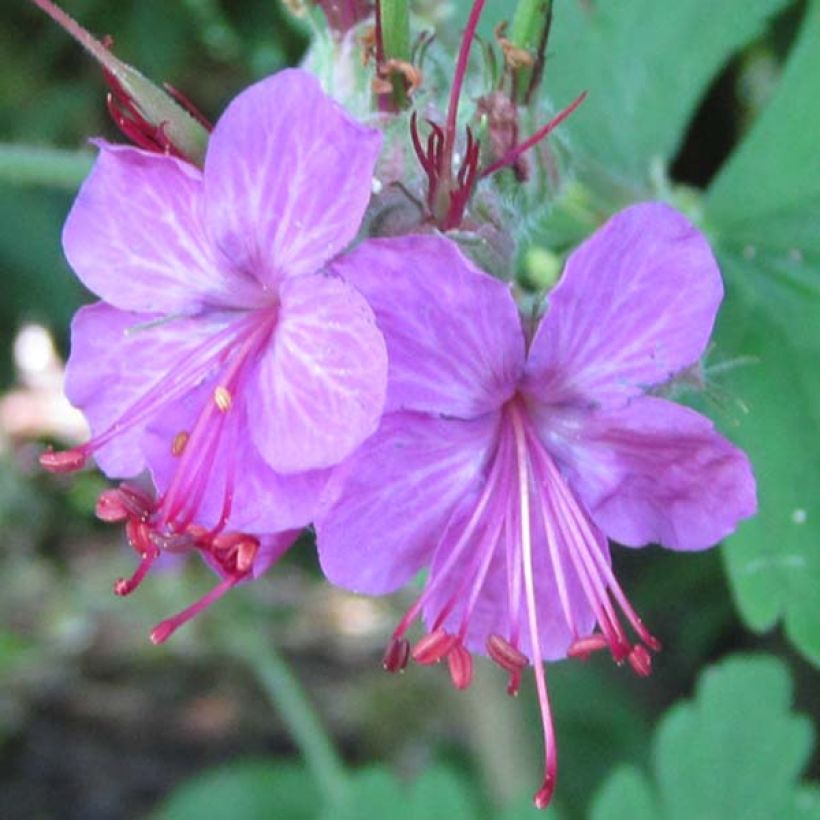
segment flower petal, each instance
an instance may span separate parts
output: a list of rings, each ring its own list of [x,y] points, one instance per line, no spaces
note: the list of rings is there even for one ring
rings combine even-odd
[[[580,403],[606,406],[619,403],[663,381],[698,360],[707,345],[723,290],[719,270],[705,238],[682,214],[661,203],[646,203],[633,206],[615,215],[570,256],[561,280],[548,299],[548,310],[531,344],[524,387],[541,401],[552,404]]]
[[[752,516],[757,510],[755,481],[747,456],[715,431],[711,421],[692,410],[658,398],[642,396],[621,409],[592,413],[571,432],[567,422],[563,434],[555,435],[557,420],[552,421],[551,445],[570,480],[587,505],[595,521],[609,537],[627,546],[640,546],[654,542],[679,551],[707,549],[735,530],[740,520]]]
[[[332,504],[315,521],[320,559],[325,575],[334,583],[362,593],[381,594],[395,590],[411,578],[429,559],[456,505],[478,489],[487,452],[492,443],[498,422],[498,414],[488,414],[474,421],[445,420],[414,413],[395,413],[384,417],[380,429],[349,459],[335,472],[327,491]]]
[[[63,231],[63,247],[69,263],[83,283],[102,299],[123,310],[171,314],[196,312],[205,304],[228,306],[251,304],[255,295],[258,300],[258,285],[220,267],[211,251],[200,219],[202,186],[200,170],[172,157],[123,146],[113,146],[100,141],[98,159],[76,198]]]
[[[329,471],[310,471],[284,476],[276,472],[263,460],[247,433],[250,415],[256,413],[255,406],[248,407],[248,402],[237,400],[223,419],[217,441],[209,443],[200,466],[190,478],[195,482],[205,482],[204,490],[198,500],[195,522],[209,528],[214,527],[222,516],[227,491],[232,497],[230,515],[225,526],[226,531],[241,531],[257,535],[274,534],[289,530],[299,530],[310,522],[316,513],[321,495],[329,477]],[[200,414],[213,400],[213,390],[216,380],[211,379],[177,405],[174,412],[157,418],[148,429],[143,445],[147,461],[159,495],[164,495],[172,484],[182,463],[180,458],[172,455],[172,444],[178,432],[192,430]],[[188,440],[186,452],[195,442]]]
[[[94,436],[98,437],[115,424],[121,425],[109,442],[94,453],[101,470],[111,477],[129,477],[139,474],[145,467],[141,444],[144,429],[158,410],[132,425],[122,425],[123,416],[164,379],[189,361],[193,352],[230,324],[225,314],[210,313],[207,318],[189,319],[181,318],[159,323],[155,315],[123,312],[102,302],[79,309],[72,323],[71,354],[66,367],[65,391],[69,401],[85,413]],[[166,405],[160,409],[166,414],[174,410]]]
[[[387,364],[384,342],[368,304],[353,287],[335,276],[320,274],[286,281],[280,291],[281,305],[273,343],[261,360],[249,390],[254,391],[254,410],[250,417],[251,433],[260,453],[275,470],[288,473],[332,466],[344,459],[377,427],[384,404]]]
[[[443,237],[428,235],[366,241],[335,264],[333,268],[362,292],[374,311],[387,344],[389,365],[387,411],[414,410],[470,419],[501,406],[514,392],[524,362],[524,338],[518,314],[508,286],[476,269],[462,254],[454,243]]]
[[[282,277],[316,272],[355,237],[371,194],[373,171],[381,144],[381,134],[356,122],[322,91],[316,79],[302,70],[285,70],[248,88],[229,105],[210,136],[204,173],[207,218],[214,241],[230,264],[272,286]]]

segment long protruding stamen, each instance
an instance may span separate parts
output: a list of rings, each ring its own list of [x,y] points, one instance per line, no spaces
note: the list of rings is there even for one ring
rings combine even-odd
[[[227,416],[232,412],[233,398],[241,383],[243,371],[247,362],[252,360],[254,351],[266,340],[273,327],[273,322],[258,322],[242,339],[241,344],[233,354],[229,366],[220,376],[220,383],[214,388],[212,397],[203,408],[187,438],[185,446],[173,478],[160,506],[160,519],[163,523],[176,524],[178,529],[183,529],[193,521],[211,478],[211,468],[219,451],[226,452],[230,460],[230,451],[226,449],[227,442],[219,442],[226,423],[232,431],[236,426],[227,420]],[[226,478],[221,519],[221,527],[226,526],[233,495],[232,468]]]
[[[556,529],[546,503],[541,503],[539,508],[548,548],[549,557],[558,592],[559,599],[566,622],[575,641],[580,637],[572,608],[570,602],[566,578],[561,558]],[[536,482],[540,485],[537,467],[539,462],[534,462],[533,466]]]
[[[180,627],[192,619],[219,599],[241,580],[245,576],[227,576],[219,584],[193,604],[183,610],[176,615],[162,621],[150,632],[150,640],[155,644],[160,644],[164,642]]]
[[[616,661],[628,660],[639,674],[648,674],[649,662],[641,653],[635,655],[635,648],[627,638],[610,599],[610,592],[638,636],[651,649],[658,651],[661,645],[647,630],[624,594],[598,544],[599,539],[568,485],[550,456],[545,452],[535,436],[530,434],[531,447],[547,473],[548,486],[554,489],[552,499],[557,506],[555,510],[556,518],[570,528],[569,551],[588,598],[594,609],[600,625],[609,643]],[[585,575],[595,587],[595,592],[591,595],[585,580]]]
[[[422,594],[408,610],[394,631],[393,638],[401,638],[440,585],[445,582],[451,571],[469,548],[471,538],[482,519],[489,503],[496,493],[499,481],[503,478],[497,457],[493,462],[483,489],[459,538],[442,565],[429,580]]]
[[[548,805],[554,792],[557,776],[557,752],[543,660],[541,651],[534,576],[530,519],[530,472],[527,442],[523,425],[516,408],[512,407],[510,416],[514,432],[517,456],[518,486],[520,505],[521,557],[533,667],[542,721],[545,751],[545,768],[543,784],[534,797],[535,806],[541,810]]]

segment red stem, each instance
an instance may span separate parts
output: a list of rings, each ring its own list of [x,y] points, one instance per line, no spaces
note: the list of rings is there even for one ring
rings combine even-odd
[[[481,171],[480,177],[483,178],[503,168],[511,165],[524,153],[544,138],[578,108],[587,96],[586,90],[568,106],[555,117],[539,129],[529,138],[511,149],[502,157]]]
[[[448,177],[451,172],[453,150],[455,142],[457,115],[460,95],[465,75],[471,47],[485,0],[475,0],[461,42],[448,107],[444,138],[444,155],[446,166],[441,169]]]

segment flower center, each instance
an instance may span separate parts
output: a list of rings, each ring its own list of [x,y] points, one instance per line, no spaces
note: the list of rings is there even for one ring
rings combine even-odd
[[[509,675],[508,693],[516,695],[524,668],[532,664],[542,718],[545,752],[544,780],[534,799],[541,809],[550,802],[557,776],[556,747],[544,667],[545,656],[585,657],[597,649],[608,647],[617,663],[627,660],[638,674],[648,675],[652,666],[649,651],[661,648],[639,620],[618,584],[608,563],[606,538],[594,524],[541,441],[521,397],[515,396],[503,407],[494,445],[489,455],[480,492],[462,525],[451,519],[440,542],[425,589],[396,627],[384,657],[384,668],[392,672],[402,670],[411,659],[424,666],[446,659],[454,686],[465,689],[472,679],[472,659],[465,643],[481,649]],[[422,611],[431,630],[412,647],[404,635]],[[616,604],[643,643],[631,643],[616,610]],[[501,574],[506,578],[506,601],[492,578]],[[602,632],[587,632],[591,611]],[[483,616],[474,618],[480,607]]]
[[[118,436],[144,427],[196,391],[201,393],[212,384],[189,430],[176,431],[168,443],[169,456],[177,461],[163,494],[155,499],[130,482],[104,492],[98,500],[96,514],[104,521],[124,524],[128,540],[140,559],[133,576],[115,582],[114,593],[125,597],[136,589],[162,553],[200,552],[222,577],[222,581],[199,601],[156,627],[150,635],[155,643],[163,642],[179,627],[250,575],[259,544],[258,538],[246,533],[226,531],[233,505],[240,427],[237,398],[263,348],[270,342],[277,320],[276,310],[251,311],[204,342],[169,369],[167,374],[129,406],[112,425],[83,445],[68,451],[43,453],[40,460],[44,468],[53,472],[71,472],[83,467],[88,458]],[[218,516],[204,512],[211,520],[202,520],[205,497],[221,497]]]

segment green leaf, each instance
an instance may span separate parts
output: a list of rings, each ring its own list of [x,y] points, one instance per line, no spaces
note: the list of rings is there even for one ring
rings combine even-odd
[[[592,165],[596,162],[607,176],[620,176],[624,186],[647,183],[654,160],[670,161],[685,134],[686,127],[710,81],[737,50],[761,34],[769,17],[787,5],[787,0],[726,0],[717,4],[708,0],[679,0],[673,3],[659,3],[655,0],[610,0],[593,5],[579,2],[562,3],[556,9],[544,84],[557,105],[567,105],[582,89],[590,92],[586,101],[564,126],[576,150],[583,153]]]
[[[614,771],[596,794],[590,813],[591,820],[640,820],[644,818],[651,820],[659,816],[651,786],[641,771],[633,766],[622,766]]]
[[[759,364],[734,369],[727,374],[726,387],[749,408],[732,435],[750,454],[759,481],[760,513],[730,540],[724,554],[734,593],[745,621],[756,630],[768,629],[782,616],[788,636],[805,655],[820,664],[820,504],[820,369],[820,156],[815,141],[820,128],[820,101],[815,82],[820,74],[820,1],[810,5],[799,37],[774,98],[716,180],[705,201],[705,218],[716,244],[726,279],[728,295],[718,326],[717,345],[723,358],[754,357]]]
[[[635,768],[617,770],[602,786],[594,801],[592,820],[625,818],[655,820],[724,820],[731,817],[747,820],[770,820],[774,818],[807,817],[817,804],[815,788],[798,785],[798,777],[810,759],[813,742],[811,724],[806,718],[790,713],[791,685],[788,673],[780,661],[766,656],[735,656],[701,675],[694,701],[674,706],[663,718],[654,738],[654,781],[653,785]]]
[[[223,820],[228,817],[234,820],[268,820],[274,816],[291,820],[313,820],[317,815],[317,793],[311,777],[303,766],[296,764],[282,764],[273,759],[242,761],[210,770],[191,779],[178,788],[154,815],[154,820]]]
[[[328,807],[321,816],[322,820],[357,820],[364,817],[388,817],[392,820],[473,820],[477,815],[471,792],[462,780],[446,768],[437,767],[425,772],[410,786],[403,785],[387,769],[380,767],[370,767],[356,772],[351,778],[349,795],[342,805]]]
[[[759,510],[757,517],[743,523],[737,533],[725,544],[723,556],[742,617],[754,629],[765,630],[783,617],[788,638],[814,662],[820,664],[820,507],[820,448],[816,437],[820,424],[820,375],[816,369],[820,348],[812,356],[772,316],[773,297],[767,306],[731,286],[718,325],[717,350],[731,362],[731,355],[753,357],[758,363],[739,365],[724,375],[721,386],[743,403],[746,412],[738,417],[738,425],[729,431],[732,438],[750,454],[758,482]],[[729,280],[752,272],[725,257],[722,264]]]
[[[770,247],[789,248],[794,243],[810,242],[815,253],[820,252],[820,234],[817,230],[816,216],[820,211],[820,153],[817,149],[817,136],[820,131],[820,99],[816,81],[820,73],[820,2],[810,2],[804,23],[775,95],[743,143],[732,155],[711,187],[705,205],[707,218],[720,232],[755,244],[761,239]],[[807,208],[815,215],[813,231]],[[761,235],[755,229],[764,229]]]

